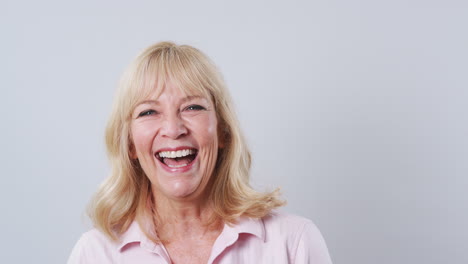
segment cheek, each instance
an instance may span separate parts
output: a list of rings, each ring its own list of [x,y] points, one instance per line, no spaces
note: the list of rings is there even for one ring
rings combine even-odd
[[[215,140],[217,143],[217,135],[218,129],[216,116],[210,113],[206,115],[200,115],[192,117],[188,117],[184,120],[187,126],[196,140],[197,140],[201,147],[208,145],[212,145]]]
[[[218,151],[218,141],[216,117],[215,118],[203,120],[206,122],[200,122],[197,136],[200,144],[201,150],[201,154],[204,161],[202,165],[204,170],[206,170],[206,173],[211,173],[215,163],[216,163]]]
[[[205,131],[200,135],[203,139],[203,141],[211,145],[212,144],[217,143],[217,129],[214,125],[214,127],[207,127]]]
[[[210,117],[201,125],[200,132],[201,130],[200,136],[207,142],[212,142],[216,141],[217,143],[218,135],[217,136],[218,129],[216,117]]]
[[[147,151],[149,147],[150,150],[151,149],[153,136],[154,136],[155,130],[154,126],[152,126],[148,124],[133,124],[131,133],[135,150],[138,154],[140,152]]]

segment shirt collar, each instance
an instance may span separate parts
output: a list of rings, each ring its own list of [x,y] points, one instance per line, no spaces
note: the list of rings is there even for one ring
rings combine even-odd
[[[133,221],[127,230],[122,236],[118,245],[118,249],[121,250],[128,244],[136,242],[143,242],[143,238],[145,238],[146,237],[142,231],[137,221]]]
[[[239,234],[244,233],[252,234],[260,239],[265,242],[265,229],[264,224],[262,219],[255,218],[241,217],[236,224],[232,225],[232,227],[226,225],[225,228],[231,228],[235,230],[235,232]]]
[[[237,223],[231,225],[225,224],[224,228],[230,231],[238,234],[245,233],[251,234],[259,238],[263,241],[265,241],[265,229],[264,224],[262,219],[258,219],[245,217],[240,217]],[[141,246],[149,247],[153,249],[158,246],[149,239],[145,235],[137,221],[133,221],[127,230],[122,236],[118,245],[118,249],[121,250],[127,245],[131,243],[140,242]]]

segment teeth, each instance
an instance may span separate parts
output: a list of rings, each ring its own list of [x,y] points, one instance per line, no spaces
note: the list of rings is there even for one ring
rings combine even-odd
[[[158,153],[159,157],[164,158],[178,158],[183,157],[194,154],[195,152],[194,150],[190,149],[184,149],[186,150],[170,151],[163,151]],[[180,165],[183,166],[185,165]]]

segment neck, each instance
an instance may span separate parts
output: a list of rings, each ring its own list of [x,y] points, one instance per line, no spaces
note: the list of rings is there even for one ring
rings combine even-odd
[[[214,212],[211,205],[206,198],[186,201],[185,200],[175,201],[162,196],[163,195],[154,195],[155,203],[157,227],[157,232],[160,239],[167,242],[183,239],[191,238],[196,239],[202,239],[215,233],[219,233],[222,229],[222,221],[214,218]]]

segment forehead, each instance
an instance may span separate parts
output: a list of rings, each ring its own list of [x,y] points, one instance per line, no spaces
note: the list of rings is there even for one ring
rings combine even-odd
[[[169,97],[174,98],[184,99],[185,100],[198,98],[211,99],[209,91],[206,89],[202,89],[187,85],[184,85],[180,83],[171,81],[169,81],[162,83],[157,83],[154,85],[149,86],[145,88],[140,92],[138,92],[137,101],[148,100],[153,100],[155,101]]]

